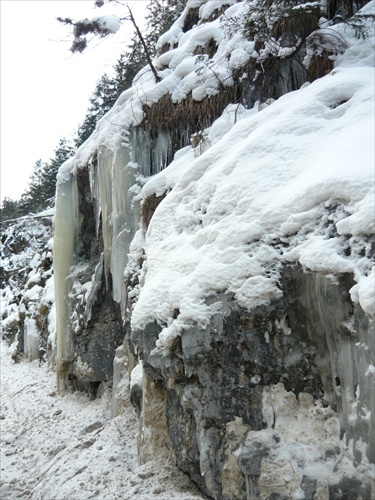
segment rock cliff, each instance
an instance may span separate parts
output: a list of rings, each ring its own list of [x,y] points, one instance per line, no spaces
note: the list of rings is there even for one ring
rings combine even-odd
[[[73,158],[60,169],[57,189],[54,244],[57,340],[52,346],[56,359],[59,388],[87,389],[95,396],[101,384],[113,385],[113,413],[121,414],[121,387],[130,383],[131,399],[139,416],[139,459],[142,464],[156,455],[174,460],[208,497],[219,499],[371,499],[374,495],[375,372],[373,287],[374,283],[373,176],[371,165],[373,133],[373,58],[371,42],[374,2],[369,2],[357,16],[367,33],[357,39],[354,26],[331,23],[307,4],[310,30],[290,44],[290,29],[274,24],[266,38],[260,39],[249,2],[190,0],[183,14],[159,42],[155,65],[161,80],[158,84],[146,67]]]

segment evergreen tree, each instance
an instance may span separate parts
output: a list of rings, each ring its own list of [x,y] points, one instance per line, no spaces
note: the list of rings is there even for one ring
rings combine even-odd
[[[19,201],[11,199],[12,198],[6,197],[2,200],[2,205],[0,209],[0,217],[1,221],[5,221],[11,219],[17,218],[19,215],[20,208],[19,207]]]
[[[47,205],[53,203],[55,195],[57,176],[58,171],[60,167],[63,163],[74,155],[76,149],[72,143],[66,138],[61,138],[54,152],[54,155],[46,166],[44,172],[43,184],[44,190],[44,198]]]
[[[368,0],[327,0],[327,15],[329,19],[333,19],[337,22],[343,20],[345,20],[352,16],[368,2]]]
[[[138,70],[138,65],[134,65],[137,67],[133,67],[130,60],[132,54],[133,53],[129,52],[122,53],[114,66],[114,79],[116,90],[120,93],[128,89],[131,85],[134,77]]]
[[[34,164],[32,173],[30,177],[30,181],[28,189],[22,194],[20,202],[20,209],[23,216],[29,213],[35,213],[41,210],[44,205],[45,200],[44,195],[43,182],[44,174],[47,164],[40,159]]]
[[[111,79],[106,73],[98,80],[93,95],[89,98],[90,105],[87,111],[86,116],[83,122],[79,127],[76,140],[75,138],[75,146],[78,147],[91,135],[95,128],[96,124],[101,117],[112,108],[118,97],[119,93],[117,90],[115,80]]]
[[[48,162],[43,162],[40,158],[35,164],[30,178],[30,182],[27,190],[22,195],[19,204],[19,215],[26,215],[32,213],[36,213],[53,205],[55,193],[57,172],[60,166],[68,159],[73,156],[75,149],[66,138],[61,138],[54,152],[54,157]]]
[[[148,57],[155,52],[155,46],[158,39],[164,32],[168,30],[173,23],[183,10],[186,4],[186,0],[150,0],[148,7],[148,13],[146,19],[145,35],[140,40],[140,36],[135,36],[133,42],[121,55],[113,69],[114,73],[113,79],[105,73],[97,83],[93,94],[89,100],[90,104],[83,122],[79,127],[75,144],[78,147],[85,142],[95,129],[96,124],[103,115],[110,110],[122,92],[130,88],[137,73],[149,63]]]
[[[146,18],[146,26],[147,33],[145,37],[147,43],[150,48],[150,52],[154,52],[155,46],[160,36],[167,31],[182,12],[186,4],[186,0],[151,0],[147,6],[149,12]]]

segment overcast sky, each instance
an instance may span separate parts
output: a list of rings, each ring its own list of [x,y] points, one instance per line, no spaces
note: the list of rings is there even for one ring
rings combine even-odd
[[[27,187],[33,165],[40,158],[48,162],[61,137],[71,136],[83,120],[88,106],[88,101],[98,80],[104,72],[110,73],[112,67],[133,36],[131,23],[123,24],[118,33],[107,40],[95,40],[85,53],[72,55],[69,51],[71,40],[69,29],[56,21],[56,17],[70,17],[74,19],[115,14],[122,18],[125,14],[124,8],[109,4],[100,9],[94,8],[94,0],[0,0],[1,16],[1,197],[19,198]],[[148,0],[134,0],[129,3],[137,20],[142,24]]]

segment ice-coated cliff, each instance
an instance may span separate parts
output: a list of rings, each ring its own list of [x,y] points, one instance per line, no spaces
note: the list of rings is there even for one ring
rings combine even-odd
[[[326,19],[318,19],[319,28],[294,58],[289,57],[292,49],[283,42],[245,38],[241,27],[248,14],[249,2],[189,0],[184,13],[160,40],[154,64],[162,81],[156,83],[150,69],[144,68],[72,160],[59,170],[55,218],[54,259],[56,299],[56,350],[58,385],[96,391],[100,385],[113,383],[113,412],[121,414],[123,386],[128,383],[139,420],[138,452],[141,464],[157,456],[172,459],[208,496],[217,499],[369,499],[374,497],[375,358],[374,347],[374,146],[374,39],[373,26],[374,2],[368,2],[359,14],[363,27],[362,36],[356,36],[355,23],[330,24]]]

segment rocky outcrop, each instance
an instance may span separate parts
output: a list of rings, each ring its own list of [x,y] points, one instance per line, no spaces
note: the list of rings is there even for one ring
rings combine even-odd
[[[228,294],[210,298],[220,303],[221,312],[212,317],[210,326],[204,330],[193,328],[186,330],[166,357],[152,351],[161,329],[152,322],[142,331],[132,332],[127,340],[142,360],[145,378],[159,385],[160,402],[165,408],[168,432],[179,467],[193,479],[205,493],[217,499],[294,498],[298,490],[301,498],[348,499],[355,492],[370,500],[372,493],[372,475],[366,468],[369,462],[373,462],[373,385],[362,369],[371,362],[372,350],[366,349],[373,326],[359,307],[353,307],[348,291],[354,285],[350,274],[336,277],[304,271],[300,266],[286,266],[282,280],[283,297],[267,307],[259,307],[250,313],[244,310]],[[149,412],[148,404],[144,398],[141,412]],[[141,447],[146,449],[151,445],[141,437]]]

